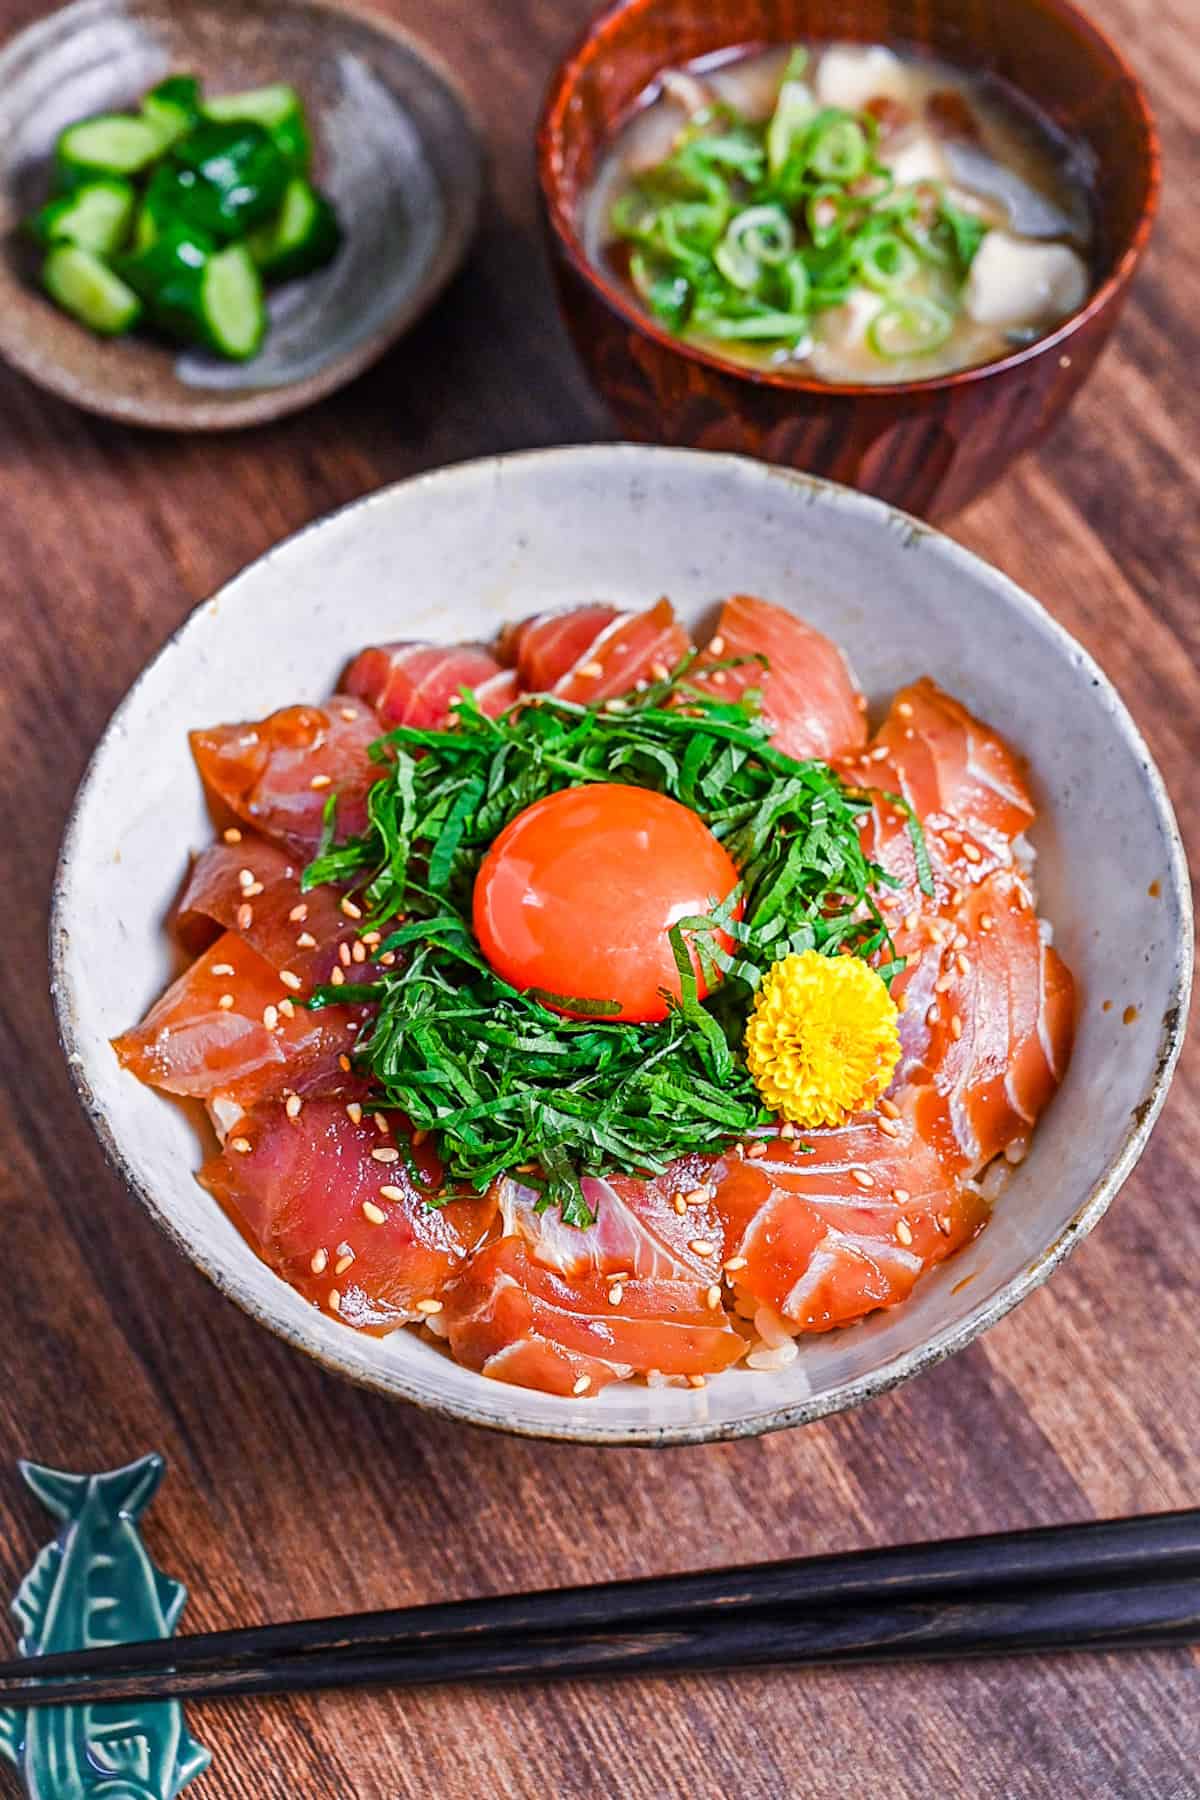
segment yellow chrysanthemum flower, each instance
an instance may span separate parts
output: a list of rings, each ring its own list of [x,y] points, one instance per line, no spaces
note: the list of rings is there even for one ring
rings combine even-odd
[[[849,1115],[870,1107],[888,1087],[900,1056],[897,1009],[881,976],[859,957],[848,955],[829,958],[811,950],[789,955],[768,969],[759,986],[745,1036],[747,1064],[767,1107],[803,1128],[841,1125]]]

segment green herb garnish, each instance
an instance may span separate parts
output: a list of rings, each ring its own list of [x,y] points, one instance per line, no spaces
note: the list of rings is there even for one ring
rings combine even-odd
[[[752,689],[734,704],[718,702],[689,683],[687,662],[668,679],[627,698],[616,713],[541,695],[489,720],[464,690],[452,729],[397,728],[371,748],[388,771],[368,793],[369,828],[362,837],[323,849],[304,873],[304,889],[329,881],[350,883],[398,964],[367,984],[321,987],[310,1004],[369,1002],[375,1010],[359,1037],[357,1056],[385,1104],[402,1110],[416,1128],[433,1133],[449,1178],[481,1191],[501,1172],[535,1164],[527,1178],[570,1224],[590,1223],[580,1176],[607,1172],[654,1173],[688,1152],[717,1152],[768,1119],[741,1052],[746,1017],[763,970],[794,950],[882,956],[889,976],[902,968],[871,890],[897,883],[862,853],[858,825],[871,804],[820,761],[799,762],[772,747]],[[482,956],[470,926],[473,882],[486,850],[510,819],[547,794],[589,782],[622,782],[670,796],[697,812],[728,850],[742,876],[738,888],[713,914],[682,920],[670,935],[683,990],[663,1022],[642,1025],[606,1020],[604,1003],[566,1001],[584,1017],[569,1019],[497,977]],[[701,1002],[689,948],[694,950],[708,985],[723,977],[709,998]]]
[[[878,153],[879,123],[871,114],[818,106],[804,78],[808,52],[798,48],[787,63],[772,116],[761,123],[744,119],[724,103],[691,117],[668,156],[629,182],[609,214],[611,236],[628,247],[628,276],[647,308],[673,331],[724,341],[740,340],[802,351],[816,314],[842,304],[856,287],[887,295],[887,324],[869,341],[878,356],[888,359],[929,354],[944,342],[960,306],[960,290],[988,226],[952,203],[936,181],[899,186]]]

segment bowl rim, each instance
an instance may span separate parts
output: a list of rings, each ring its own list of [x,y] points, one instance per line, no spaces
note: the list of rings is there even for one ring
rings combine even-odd
[[[4,362],[29,381],[84,412],[126,425],[152,430],[216,433],[271,423],[318,403],[360,376],[400,340],[435,303],[461,267],[478,233],[489,167],[485,136],[478,110],[454,71],[418,34],[353,0],[280,0],[293,10],[326,16],[334,30],[346,20],[379,39],[407,51],[443,86],[462,118],[467,174],[459,205],[447,211],[446,224],[424,278],[399,307],[373,331],[308,374],[275,386],[216,392],[197,387],[194,398],[145,399],[130,391],[109,395],[74,387],[55,360],[27,354],[21,343],[5,343],[0,353]],[[38,37],[51,35],[69,15],[90,10],[97,0],[70,0],[0,40],[0,76],[10,59],[39,53]]]
[[[49,921],[50,986],[59,1039],[78,1099],[114,1171],[185,1258],[255,1321],[332,1373],[391,1399],[402,1399],[434,1415],[525,1438],[617,1447],[669,1447],[735,1440],[787,1429],[856,1407],[946,1359],[989,1329],[1040,1285],[1099,1221],[1136,1164],[1165,1102],[1186,1033],[1194,963],[1193,903],[1186,853],[1167,788],[1147,745],[1114,685],[1093,658],[1046,608],[1012,579],[950,537],[892,505],[832,481],[730,454],[621,443],[601,443],[558,447],[482,457],[428,471],[370,492],[311,522],[252,560],[211,596],[197,603],[151,657],[116,707],[98,740],[71,803],[53,876]],[[724,465],[732,477],[790,484],[811,501],[821,498],[922,540],[934,540],[937,552],[969,577],[984,580],[1073,660],[1111,714],[1112,724],[1139,756],[1167,846],[1164,891],[1178,904],[1180,919],[1179,961],[1151,1075],[1110,1165],[1050,1244],[988,1301],[958,1323],[834,1391],[731,1420],[607,1425],[599,1413],[553,1421],[507,1421],[457,1401],[414,1391],[403,1371],[355,1369],[272,1311],[269,1302],[231,1284],[215,1258],[195,1248],[130,1162],[108,1114],[93,1093],[76,1026],[77,1009],[71,965],[70,879],[82,817],[110,742],[121,735],[141,688],[162,660],[180,650],[189,634],[248,572],[313,533],[384,504],[400,489],[453,487],[462,481],[491,483],[509,468],[534,469],[565,462],[625,465],[668,460],[682,472],[688,465]]]
[[[1159,130],[1144,85],[1112,37],[1072,0],[1036,0],[1039,5],[1075,28],[1111,60],[1134,101],[1146,142],[1146,184],[1134,233],[1114,267],[1085,301],[1050,333],[1002,357],[935,376],[898,382],[833,382],[738,363],[689,340],[674,336],[635,304],[617,280],[607,276],[587,252],[560,183],[562,122],[574,96],[581,66],[595,55],[604,30],[623,13],[652,10],[659,0],[604,0],[556,64],[544,95],[536,138],[539,191],[545,220],[557,251],[606,307],[662,349],[732,379],[780,393],[880,401],[932,395],[1000,376],[1061,348],[1122,296],[1144,255],[1158,211],[1162,185],[1162,154]]]

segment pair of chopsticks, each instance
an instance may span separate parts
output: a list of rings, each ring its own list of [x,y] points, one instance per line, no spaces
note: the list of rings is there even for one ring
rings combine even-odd
[[[411,1686],[450,1682],[735,1669],[776,1664],[873,1662],[1037,1651],[1166,1646],[1200,1641],[1200,1515],[1195,1510],[654,1578],[237,1629],[0,1663],[0,1706],[212,1698],[379,1684]]]

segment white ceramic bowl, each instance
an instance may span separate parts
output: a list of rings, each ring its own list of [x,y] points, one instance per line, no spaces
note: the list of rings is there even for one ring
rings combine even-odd
[[[1096,664],[1031,597],[951,541],[874,500],[830,484],[735,458],[655,448],[596,446],[505,457],[442,470],[370,496],[275,548],[194,613],[138,680],[109,725],[83,782],[63,846],[51,920],[54,991],[63,1040],[83,1101],[111,1158],[151,1214],[231,1298],[291,1343],[353,1379],[444,1413],[518,1433],[584,1441],[659,1444],[726,1438],[805,1422],[874,1395],[964,1345],[1039,1284],[1101,1216],[1137,1159],[1165,1096],[1185,1026],[1191,975],[1192,919],[1185,858],[1163,783],[1125,708]],[[927,670],[1029,755],[1042,816],[1034,831],[1041,904],[1081,988],[1079,1034],[1068,1076],[982,1237],[920,1283],[910,1302],[853,1328],[803,1340],[800,1359],[781,1373],[725,1372],[701,1391],[613,1385],[592,1401],[560,1399],[489,1381],[455,1364],[407,1330],[376,1341],[321,1315],[260,1262],[193,1176],[201,1148],[185,1114],[120,1070],[107,1040],[138,1017],[172,973],[163,922],[190,852],[210,840],[211,828],[184,734],[191,725],[252,716],[327,692],[350,652],[368,641],[398,637],[489,638],[503,621],[546,607],[598,597],[637,607],[665,592],[694,625],[730,591],[753,591],[792,607],[845,645],[875,706],[903,682]]]

